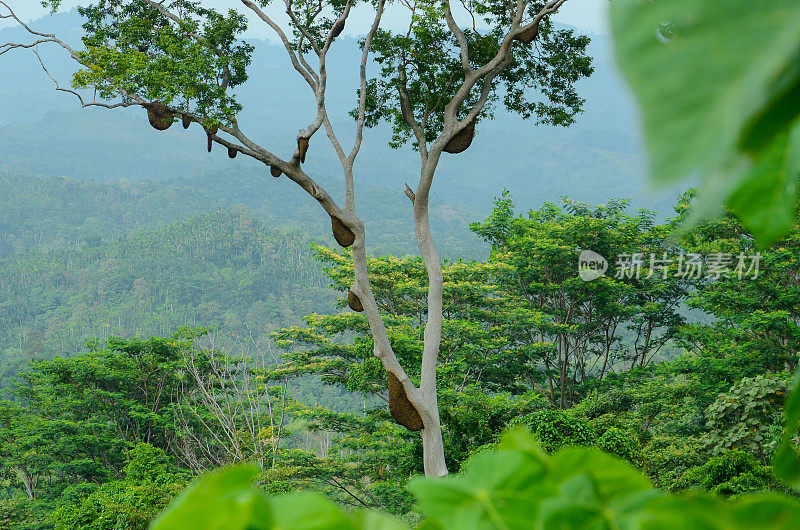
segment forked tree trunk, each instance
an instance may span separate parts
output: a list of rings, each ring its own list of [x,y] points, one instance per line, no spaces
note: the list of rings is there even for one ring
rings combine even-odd
[[[364,313],[369,323],[374,345],[374,353],[381,361],[385,370],[392,373],[402,385],[409,400],[416,409],[422,419],[424,426],[420,433],[423,444],[423,458],[425,475],[429,477],[440,477],[448,474],[444,454],[444,448],[438,406],[436,386],[436,365],[441,335],[441,298],[442,294],[441,265],[437,260],[434,269],[439,268],[438,281],[431,282],[436,285],[429,293],[429,305],[433,297],[434,313],[439,314],[426,324],[420,388],[415,387],[395,356],[369,281],[364,240],[364,229],[361,221],[355,221],[355,231],[356,238],[353,248],[353,258],[355,277],[355,282],[352,289],[362,302]]]

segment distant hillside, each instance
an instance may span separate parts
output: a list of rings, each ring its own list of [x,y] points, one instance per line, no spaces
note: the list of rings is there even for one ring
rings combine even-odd
[[[0,356],[5,374],[12,373],[26,359],[68,354],[81,348],[85,337],[167,334],[183,325],[217,327],[219,341],[235,350],[237,342],[248,347],[267,347],[267,333],[276,327],[299,323],[301,317],[312,312],[334,311],[333,296],[322,276],[320,266],[313,258],[308,237],[296,231],[274,230],[247,215],[243,207],[215,212],[178,222],[155,231],[140,231],[112,243],[72,250],[30,254],[0,261]]]
[[[299,230],[317,242],[333,244],[329,218],[309,196],[300,193],[294,202],[285,199],[298,188],[286,180],[227,169],[223,171],[207,171],[194,177],[153,182],[146,180],[105,183],[78,181],[62,177],[25,177],[0,174],[0,258],[33,249],[42,252],[113,242],[133,230],[156,228],[204,212],[244,205],[252,215],[273,228],[283,227]],[[366,184],[359,189],[359,209],[373,213],[366,219],[369,252],[373,254],[404,254],[417,252],[410,205],[401,190],[386,190]],[[458,208],[433,195],[431,216],[438,244],[443,256],[457,258],[484,258],[488,250],[482,241],[467,229],[468,223],[481,219],[477,211]],[[390,193],[403,197],[405,201],[391,201]]]
[[[433,189],[456,214],[489,214],[491,198],[508,187],[522,206],[531,208],[564,195],[598,204],[615,197],[630,197],[636,205],[668,212],[673,195],[648,195],[632,100],[615,72],[607,42],[598,36],[590,48],[596,64],[596,75],[582,82],[580,93],[586,100],[585,110],[577,125],[568,129],[540,127],[498,110],[495,121],[483,123],[469,152],[444,157]],[[0,83],[0,173],[46,176],[60,175],[83,180],[115,181],[121,178],[167,180],[231,171],[256,179],[264,175],[264,168],[240,158],[230,162],[221,150],[207,156],[203,133],[198,127],[185,132],[178,127],[161,134],[150,129],[141,109],[119,111],[79,110],[72,96],[56,93],[31,53],[13,52],[2,57],[4,75]],[[252,41],[256,48],[250,81],[239,90],[245,109],[239,122],[252,137],[287,157],[291,153],[297,130],[307,126],[312,117],[311,92],[287,65],[282,48],[263,41]],[[415,182],[419,157],[409,149],[394,151],[387,147],[388,130],[380,128],[368,134],[355,171],[359,182],[373,187],[372,193],[381,196],[380,207],[403,202],[403,182]],[[354,104],[359,53],[356,41],[350,37],[338,40],[329,60],[330,79],[328,101],[334,125],[346,138],[353,125],[347,114]],[[338,160],[323,137],[313,140],[307,170],[338,195],[342,189]],[[42,19],[33,25],[68,36],[73,43],[79,40],[79,17],[73,12]],[[285,204],[302,204],[304,192],[269,180],[259,192],[265,198],[272,193],[280,194]],[[44,55],[54,74],[68,80],[70,71],[62,55],[54,50]],[[0,37],[17,30],[4,29]]]

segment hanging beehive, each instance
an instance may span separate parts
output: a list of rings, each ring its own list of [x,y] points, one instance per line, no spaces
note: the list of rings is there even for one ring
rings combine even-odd
[[[530,44],[538,35],[538,24],[532,26],[526,30],[515,36],[515,40],[517,40],[526,44]]]
[[[418,411],[410,401],[407,396],[405,389],[397,377],[392,372],[387,372],[388,376],[389,402],[390,413],[396,422],[411,431],[420,431],[425,426]]]
[[[349,247],[354,243],[355,239],[354,233],[336,217],[331,217],[332,221],[332,231],[338,244],[343,247]]]
[[[150,123],[152,127],[160,131],[168,129],[171,125],[174,119],[174,115],[170,109],[164,104],[158,101],[155,101],[144,105],[147,111],[149,123]]]
[[[304,137],[298,137],[297,142],[299,153],[299,158],[302,163],[305,163],[306,159],[306,154],[308,150],[309,146],[309,139]]]
[[[270,166],[270,172],[273,177],[278,178],[282,175],[282,172],[278,167],[274,166]]]
[[[182,125],[184,129],[188,129],[192,122],[192,120],[187,114],[183,114],[182,117]]]
[[[333,39],[337,38],[342,32],[345,27],[345,19],[344,19],[337,21],[332,28],[332,32],[331,33]]]
[[[238,150],[231,146],[232,147],[228,147],[228,155],[230,159],[235,159],[238,153]]]
[[[353,311],[358,312],[363,312],[364,308],[358,296],[357,296],[352,290],[348,292],[348,305]]]
[[[448,153],[456,154],[465,151],[471,144],[473,140],[475,131],[475,122],[473,120],[464,127],[451,138],[445,146],[443,150]]]

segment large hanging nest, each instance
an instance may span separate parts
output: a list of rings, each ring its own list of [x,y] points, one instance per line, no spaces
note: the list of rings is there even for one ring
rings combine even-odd
[[[396,422],[411,431],[419,431],[425,427],[418,411],[410,401],[401,382],[392,372],[388,372],[389,406],[391,415]]]
[[[332,28],[331,34],[333,39],[337,38],[342,32],[345,26],[345,19],[342,19],[337,22]]]
[[[525,44],[529,44],[537,37],[538,33],[538,24],[532,26],[526,30],[515,36],[515,40],[522,42]]]
[[[172,124],[174,119],[174,115],[168,106],[158,101],[155,101],[144,105],[147,111],[149,123],[150,123],[152,127],[160,131],[168,129]]]
[[[448,153],[456,154],[465,151],[471,144],[473,140],[475,131],[475,122],[473,120],[464,127],[451,138],[445,146],[443,150]]]
[[[332,221],[332,231],[338,244],[343,247],[349,247],[354,243],[355,239],[354,233],[336,217],[331,217]]]
[[[304,137],[298,137],[297,142],[299,153],[299,158],[302,163],[305,163],[306,159],[306,154],[308,150],[309,146],[309,139]]]
[[[358,312],[363,312],[364,308],[362,303],[357,295],[352,291],[348,291],[348,305],[353,311]]]
[[[228,150],[228,155],[230,159],[235,159],[238,153],[238,150],[233,147],[229,147]]]
[[[182,117],[182,125],[184,129],[188,129],[192,122],[192,118],[185,114],[183,114]]]
[[[271,166],[270,168],[270,172],[273,177],[278,178],[282,175],[282,171],[277,167],[275,166]]]

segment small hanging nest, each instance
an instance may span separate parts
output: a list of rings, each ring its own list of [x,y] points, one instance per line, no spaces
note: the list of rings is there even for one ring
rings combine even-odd
[[[519,34],[515,36],[515,40],[517,40],[525,44],[530,44],[538,35],[538,24],[536,24]]]
[[[274,166],[270,166],[270,172],[273,177],[278,178],[282,175],[282,172],[278,167]]]
[[[209,133],[207,136],[207,149],[208,153],[211,153],[212,152],[213,142],[212,137]]]
[[[358,296],[357,296],[352,290],[348,292],[348,305],[353,311],[358,312],[363,312],[364,308]]]
[[[392,372],[387,372],[388,376],[389,402],[390,413],[396,422],[411,431],[419,431],[425,427],[418,411],[410,401],[407,396],[405,389],[397,377]]]
[[[308,150],[309,146],[309,139],[304,137],[298,137],[297,142],[299,153],[299,158],[302,163],[305,163],[306,159],[306,154]]]
[[[351,246],[355,240],[355,236],[353,232],[337,218],[331,216],[332,222],[332,232],[338,244],[344,248]]]
[[[337,38],[342,32],[345,27],[345,19],[342,19],[337,22],[332,28],[331,34],[333,39]]]
[[[147,111],[149,123],[150,123],[152,127],[160,131],[163,131],[169,128],[172,124],[174,119],[174,115],[170,109],[164,104],[158,101],[145,104],[144,105]]]
[[[192,122],[192,120],[188,115],[184,114],[182,116],[182,125],[184,129],[188,129]]]
[[[475,121],[473,120],[459,131],[448,141],[443,150],[448,153],[456,154],[465,151],[471,144],[473,140],[475,131]]]
[[[228,150],[228,155],[230,159],[235,159],[238,153],[238,150],[233,147],[229,147]]]

